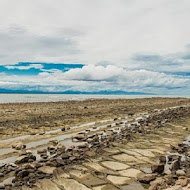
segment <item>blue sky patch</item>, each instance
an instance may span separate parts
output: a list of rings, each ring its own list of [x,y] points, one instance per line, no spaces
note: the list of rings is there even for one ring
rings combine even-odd
[[[6,73],[8,75],[37,75],[40,73],[45,71],[48,72],[48,71],[51,72],[51,70],[60,70],[63,72],[65,72],[71,69],[77,68],[81,68],[85,65],[81,64],[73,64],[55,63],[42,63],[24,62],[20,62],[20,63],[13,65],[1,65],[0,68],[0,72]]]

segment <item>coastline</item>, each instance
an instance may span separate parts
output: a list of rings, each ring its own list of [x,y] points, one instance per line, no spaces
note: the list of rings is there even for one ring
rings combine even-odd
[[[32,164],[40,164],[40,170],[44,172],[41,176],[44,180],[34,180],[29,177],[32,186],[36,183],[43,189],[50,185],[49,189],[54,189],[52,181],[60,178],[59,170],[63,168],[72,180],[76,180],[76,187],[81,187],[96,190],[93,186],[86,184],[85,178],[79,180],[78,173],[83,176],[77,168],[78,164],[88,170],[88,177],[90,174],[90,184],[95,179],[94,185],[98,186],[97,180],[102,179],[103,186],[105,183],[107,188],[125,189],[125,185],[138,185],[132,188],[139,190],[143,189],[139,183],[131,183],[132,178],[126,177],[124,173],[117,173],[113,167],[110,171],[109,165],[101,165],[110,161],[115,162],[120,166],[125,163],[130,169],[124,172],[134,172],[147,174],[145,172],[150,170],[150,164],[156,164],[155,160],[158,155],[167,155],[170,150],[170,145],[175,146],[188,136],[189,124],[190,122],[188,112],[189,114],[190,99],[182,98],[148,98],[144,99],[107,99],[93,100],[73,101],[33,103],[18,103],[0,104],[0,112],[2,116],[0,121],[1,129],[0,154],[0,166],[4,176],[0,180],[4,184],[12,187],[12,182],[20,187],[19,183],[28,179],[23,177],[28,171],[27,167]],[[56,159],[60,158],[56,151],[63,146],[68,150],[62,155],[69,158],[69,161],[59,160],[61,168],[56,165],[53,158],[47,151],[51,148]],[[99,172],[99,168],[105,167],[101,173],[106,171],[106,177],[94,176],[93,168]],[[110,138],[107,144],[93,141],[97,135],[103,138]],[[73,147],[81,147],[81,157],[75,162],[79,150]],[[94,165],[94,159],[101,159],[100,165]],[[87,151],[87,160],[83,162],[83,157],[84,151]],[[87,133],[88,139],[83,141],[80,137],[85,137]],[[25,161],[30,157],[37,160]],[[65,181],[61,181],[61,185],[65,186]],[[14,178],[14,171],[19,171]],[[76,167],[74,174],[72,166]],[[33,172],[39,171],[36,167],[35,171],[31,168]],[[31,186],[28,185],[23,188],[27,189]],[[70,148],[74,152],[70,155]],[[55,178],[55,171],[59,173]],[[60,180],[55,182],[59,186]],[[122,184],[117,184],[120,179]],[[109,180],[108,184],[103,180]],[[67,178],[60,179],[67,181]],[[147,184],[143,188],[147,189]],[[87,149],[86,144],[90,145]],[[130,129],[129,126],[135,126]],[[18,147],[18,150],[12,147]],[[161,177],[160,173],[157,177]],[[16,163],[17,168],[14,167]],[[138,178],[133,174],[136,179]],[[80,138],[80,140],[75,139]]]

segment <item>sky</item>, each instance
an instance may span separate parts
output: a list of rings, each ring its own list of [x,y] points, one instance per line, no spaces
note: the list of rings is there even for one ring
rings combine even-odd
[[[21,90],[27,90],[31,91],[38,90],[45,92],[82,91],[90,92],[107,90],[108,91],[120,91],[152,93],[162,95],[190,95],[190,27],[189,23],[190,13],[190,0],[95,0],[97,1],[88,0],[0,0],[0,89]]]

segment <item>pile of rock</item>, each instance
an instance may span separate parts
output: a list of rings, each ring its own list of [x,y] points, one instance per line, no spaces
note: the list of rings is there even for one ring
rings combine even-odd
[[[156,190],[165,189],[171,187],[177,187],[179,186],[184,187],[188,185],[190,181],[190,144],[186,142],[175,147],[176,153],[174,154],[159,157],[160,163],[156,165],[152,165],[151,168],[152,172],[151,174],[147,174],[138,179],[140,180],[139,181],[146,184],[150,184],[150,186],[149,190]],[[174,149],[173,145],[172,148]]]

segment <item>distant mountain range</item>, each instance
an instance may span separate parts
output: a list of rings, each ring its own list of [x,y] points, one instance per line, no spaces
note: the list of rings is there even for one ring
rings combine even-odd
[[[70,90],[59,92],[53,92],[55,91],[51,92],[38,91],[22,90],[16,90],[4,89],[0,89],[0,93],[10,93],[27,94],[76,94],[97,95],[156,95],[152,93],[136,92],[130,92],[118,90],[112,91],[107,90],[101,91],[95,91],[91,92],[85,91],[74,91]]]

